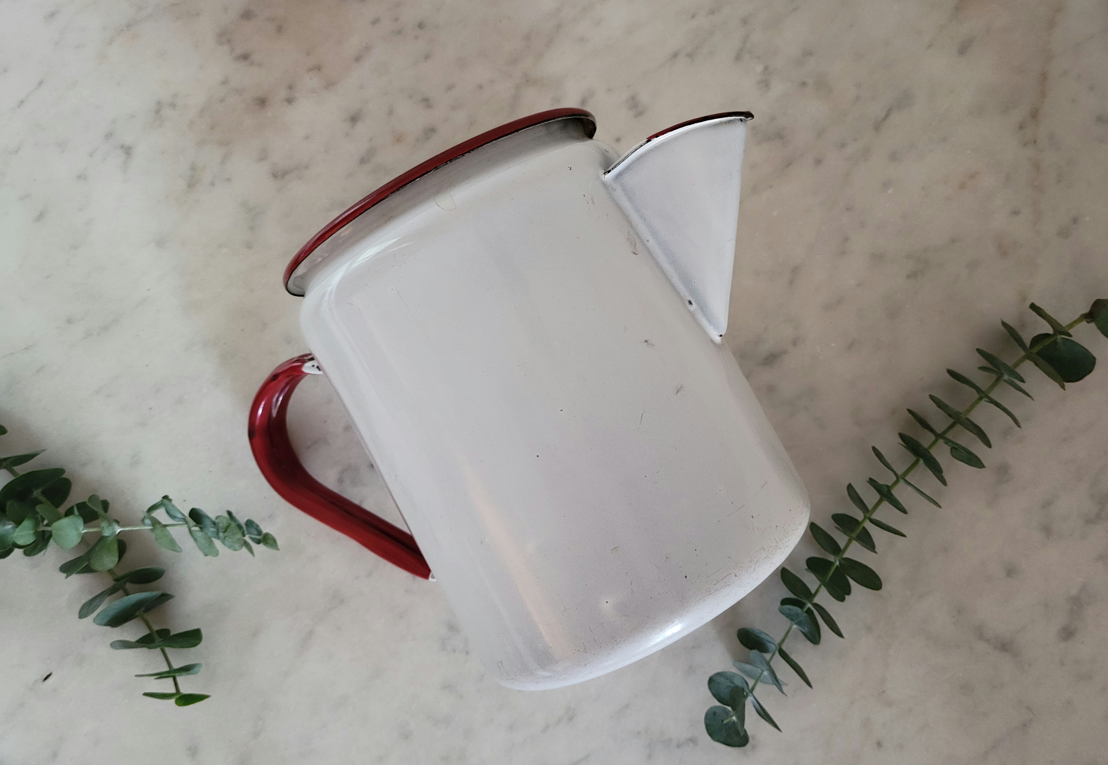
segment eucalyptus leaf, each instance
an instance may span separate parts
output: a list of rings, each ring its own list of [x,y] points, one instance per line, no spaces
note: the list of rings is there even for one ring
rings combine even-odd
[[[67,478],[62,477],[50,483],[44,487],[38,490],[38,495],[55,507],[62,507],[69,496],[72,485],[71,481]]]
[[[882,587],[882,582],[880,578],[874,570],[866,565],[860,562],[850,558],[842,558],[840,562],[840,570],[844,572],[848,577],[861,586],[865,587],[872,590],[880,590]]]
[[[72,549],[83,539],[84,522],[79,515],[71,515],[57,520],[51,524],[51,529],[55,543],[64,550]]]
[[[804,581],[796,574],[786,568],[782,568],[780,574],[781,579],[787,589],[795,596],[803,600],[808,601],[814,598],[814,594]]]
[[[263,536],[263,532],[259,525],[254,520],[247,520],[244,525],[244,529],[245,533],[250,540],[252,542],[260,544]]]
[[[906,534],[892,526],[877,519],[871,517],[869,522],[876,527],[882,530],[895,535],[906,538]]]
[[[208,557],[215,557],[219,555],[219,551],[211,537],[206,534],[200,527],[191,525],[188,528],[189,533],[193,540],[204,555]]]
[[[779,612],[784,616],[813,644],[819,644],[821,637],[821,631],[818,623],[813,614],[806,610],[804,603],[792,598],[784,598],[779,607]]]
[[[1006,377],[1002,378],[1002,382],[1023,395],[1029,399],[1034,400],[1034,397],[1016,382]],[[983,370],[987,368],[979,367]]]
[[[921,497],[936,507],[941,508],[941,505],[929,495],[905,477],[901,479],[903,483],[916,492]]]
[[[6,469],[16,467],[31,461],[46,450],[38,450],[33,452],[1,458],[0,459],[0,469]]]
[[[749,742],[749,735],[744,726],[744,722],[740,717],[740,712],[732,710],[724,706],[712,706],[705,712],[704,723],[706,731],[713,740],[724,745],[737,748],[746,746]]]
[[[750,692],[749,684],[742,676],[732,672],[724,671],[716,673],[709,677],[708,687],[714,698],[722,704],[730,705],[733,698],[733,693],[736,688],[741,689],[746,693]]]
[[[836,635],[842,639],[844,636],[836,622],[826,608],[819,603],[813,602],[812,606],[823,620],[830,630]]]
[[[152,530],[152,534],[156,544],[164,549],[174,552],[180,552],[183,550],[176,541],[167,527],[155,516],[150,515],[145,518],[150,522]]]
[[[908,514],[907,509],[895,495],[892,490],[891,486],[879,482],[872,478],[868,478],[867,482],[878,494],[885,502],[903,514]]]
[[[853,485],[848,483],[847,488],[847,494],[852,503],[866,516],[869,514],[870,508],[861,497]]]
[[[872,446],[871,448],[875,456],[884,467],[893,473],[894,477],[899,477],[898,471],[894,468],[883,454],[876,446]]]
[[[195,663],[151,673],[136,674],[135,677],[151,677],[157,679],[165,679],[198,674],[202,667],[202,663]]]
[[[1028,352],[1027,357],[1034,365],[1061,388],[1065,390],[1065,381],[1055,368],[1043,358],[1041,354],[1050,346],[1045,346],[1034,352]]]
[[[752,680],[760,681],[763,675],[763,670],[758,667],[748,663],[738,661],[734,661],[733,666],[741,673]]]
[[[75,574],[84,573],[90,573],[93,571],[88,567],[90,551],[87,551],[81,555],[64,563],[59,567],[59,571],[66,575],[66,579]]]
[[[956,460],[972,467],[982,470],[985,466],[978,456],[967,448],[959,444],[952,444],[950,447],[950,454]]]
[[[36,518],[37,514],[32,504],[28,502],[13,499],[8,502],[6,508],[6,514],[9,520],[18,525],[28,518]]]
[[[162,578],[165,573],[165,569],[157,566],[138,567],[115,578],[115,582],[123,584],[129,583],[139,585],[152,583]]]
[[[181,693],[176,697],[175,702],[176,706],[181,707],[192,705],[207,699],[211,696],[207,694]]]
[[[991,448],[991,442],[984,430],[967,416],[950,405],[935,395],[930,395],[929,398],[935,405],[938,408],[952,420],[976,437],[983,444],[988,448]]]
[[[16,477],[0,488],[0,508],[12,500],[17,500],[25,502],[31,499],[34,494],[62,477],[65,471],[60,468],[50,468],[41,470],[29,471]]]
[[[763,631],[755,628],[742,628],[738,630],[737,635],[740,644],[749,650],[754,651],[763,651],[771,654],[777,647],[776,641],[769,635]]]
[[[93,571],[105,571],[115,566],[119,560],[119,541],[117,537],[101,537],[94,545],[90,551],[89,566]]]
[[[1001,321],[1002,326],[1012,339],[1020,350],[1026,352],[1029,350],[1027,345],[1018,332],[1010,325],[1003,321]]]
[[[943,486],[947,485],[941,464],[919,441],[908,435],[903,433],[898,433],[903,447],[926,467]]]
[[[791,655],[786,652],[784,648],[778,648],[778,654],[793,670],[809,688],[813,687],[811,682],[803,669],[795,659]]]
[[[203,636],[201,630],[197,628],[173,634],[167,637],[162,641],[162,645],[167,648],[184,649],[195,647],[201,644]]]
[[[276,538],[271,533],[265,532],[260,543],[265,547],[275,551],[280,550]]]
[[[907,411],[922,428],[935,436],[941,438],[939,431],[927,421],[925,417],[917,412],[909,408]]]
[[[1069,338],[1058,338],[1052,343],[1044,347],[1037,354],[1054,369],[1065,383],[1072,383],[1080,381],[1090,374],[1095,367],[1096,360],[1092,353],[1079,343]],[[1037,335],[1032,341],[1033,345],[1046,339],[1050,335]]]
[[[779,727],[759,700],[753,694],[749,698],[754,709],[759,716],[773,727],[779,731],[781,730]]]
[[[842,601],[851,594],[851,585],[845,574],[830,560],[817,557],[811,557],[806,560],[806,566],[824,586],[827,591],[834,599]]]
[[[98,593],[83,603],[80,608],[78,614],[79,619],[83,619],[95,613],[105,601],[108,597],[117,592],[123,587],[117,583]]]
[[[1026,379],[1014,368],[995,355],[985,350],[979,348],[975,351],[999,374],[1018,383],[1024,383]]]
[[[145,644],[137,641],[125,640],[118,640],[110,642],[110,647],[115,650],[142,649],[156,649],[162,647],[161,643]]]
[[[836,527],[845,535],[852,538],[864,548],[871,552],[877,553],[874,540],[868,529],[866,529],[860,520],[846,514],[832,514],[832,520]]]
[[[17,527],[15,523],[5,518],[0,518],[0,551],[10,550],[13,546],[13,539]]]
[[[17,526],[12,535],[12,545],[18,548],[24,548],[29,546],[35,542],[37,534],[38,524],[37,518],[32,516],[28,516]]]
[[[821,548],[832,556],[836,556],[841,552],[842,548],[832,535],[813,521],[809,527],[810,532],[817,543]]]
[[[1094,301],[1086,315],[1086,321],[1092,322],[1104,336],[1108,339],[1108,300],[1104,299],[1098,299]]]
[[[163,496],[161,500],[154,507],[161,507],[172,520],[179,522],[186,522],[186,516],[176,506],[168,496]]]
[[[145,692],[141,695],[151,698],[161,700],[173,700],[179,697],[181,694],[174,692]],[[115,648],[116,643],[126,642],[128,641],[116,641],[111,645]]]
[[[40,529],[37,533],[34,541],[29,545],[23,549],[23,555],[27,557],[32,557],[45,551],[48,547],[51,536],[51,531]]]
[[[1065,337],[1070,337],[1071,333],[1063,324],[1050,315],[1043,309],[1034,303],[1030,303],[1029,309],[1049,324],[1054,334]],[[1031,345],[1035,345],[1036,341],[1033,337]]]
[[[189,513],[190,519],[200,527],[206,535],[214,539],[219,537],[219,530],[215,521],[206,512],[199,508],[192,508]]]
[[[749,658],[750,663],[762,671],[762,681],[772,683],[783,695],[785,692],[782,683],[765,655],[756,651],[751,651]]]
[[[219,537],[221,543],[230,550],[235,551],[242,550],[246,543],[244,536],[237,526],[226,520],[226,528],[222,528]],[[219,517],[224,519],[224,516]]]
[[[155,591],[148,591],[127,595],[105,606],[94,618],[94,623],[100,626],[117,627],[143,614],[156,608],[174,597],[167,593]]]
[[[228,510],[226,514],[227,517],[230,521],[238,530],[242,536],[246,536],[247,532],[243,523],[239,521],[232,511]]]

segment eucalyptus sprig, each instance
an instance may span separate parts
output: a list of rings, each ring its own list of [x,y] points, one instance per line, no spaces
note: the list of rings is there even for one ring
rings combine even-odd
[[[165,495],[145,511],[140,525],[124,526],[109,514],[109,502],[94,494],[63,509],[71,493],[71,483],[60,467],[20,472],[17,468],[43,453],[39,451],[0,458],[0,468],[14,477],[0,488],[0,559],[7,558],[18,548],[28,557],[44,553],[52,544],[66,551],[82,546],[83,552],[58,567],[66,577],[103,572],[112,578],[112,584],[82,604],[77,615],[81,620],[94,615],[93,623],[114,629],[137,618],[148,632],[134,640],[114,640],[110,647],[117,650],[136,649],[159,650],[167,669],[135,676],[172,680],[173,692],[144,692],[145,697],[174,701],[177,706],[188,706],[210,698],[207,694],[183,693],[178,678],[198,674],[202,666],[199,662],[175,666],[167,651],[194,648],[204,639],[200,628],[175,633],[154,627],[146,615],[174,596],[161,590],[132,591],[134,587],[154,583],[163,577],[165,569],[151,565],[120,573],[116,568],[128,548],[120,534],[139,531],[152,533],[156,545],[173,552],[182,551],[169,529],[183,527],[205,557],[219,556],[216,540],[230,551],[246,550],[254,556],[253,542],[276,551],[279,545],[273,535],[262,530],[252,519],[241,523],[231,511],[213,518],[197,507],[186,515]],[[159,511],[165,513],[166,521],[158,517]],[[0,436],[8,432],[0,425]]]
[[[749,660],[733,662],[738,672],[717,672],[708,679],[709,692],[722,705],[709,707],[704,716],[705,730],[713,740],[731,747],[743,747],[750,741],[745,721],[747,701],[758,716],[777,730],[781,730],[755,692],[760,683],[768,683],[784,694],[784,685],[772,663],[779,656],[809,688],[813,686],[802,666],[783,647],[795,629],[812,644],[820,644],[823,625],[841,639],[844,635],[829,610],[815,599],[823,592],[842,603],[852,592],[852,583],[867,589],[881,590],[881,577],[868,565],[845,554],[855,544],[876,555],[876,541],[867,526],[904,538],[907,534],[873,516],[885,504],[906,515],[909,510],[895,492],[902,484],[936,508],[939,503],[907,478],[922,464],[943,487],[947,485],[946,473],[934,450],[941,445],[947,447],[952,458],[975,469],[985,468],[983,461],[968,447],[951,436],[959,428],[974,436],[985,448],[992,448],[988,434],[968,415],[985,402],[1008,416],[1018,428],[1022,426],[1014,413],[993,395],[1002,384],[1032,399],[1017,368],[1029,361],[1060,388],[1084,378],[1095,368],[1095,356],[1073,338],[1071,330],[1081,323],[1091,323],[1108,338],[1108,299],[1098,299],[1085,314],[1064,325],[1034,303],[1029,309],[1046,322],[1051,331],[1037,335],[1028,342],[1010,324],[1001,324],[1022,354],[1009,364],[986,350],[976,349],[985,364],[977,369],[992,378],[984,387],[958,371],[947,369],[948,375],[974,393],[974,398],[961,410],[932,394],[929,399],[949,422],[940,430],[921,414],[909,408],[908,413],[931,438],[928,445],[907,433],[899,433],[900,444],[913,459],[904,469],[898,471],[876,446],[871,447],[876,458],[894,477],[888,484],[869,477],[867,483],[877,498],[868,502],[851,483],[845,487],[848,500],[860,514],[835,513],[830,517],[844,542],[814,522],[808,528],[815,542],[830,557],[808,557],[806,567],[817,583],[814,588],[786,567],[780,570],[781,580],[791,595],[780,600],[779,611],[790,623],[778,640],[756,628],[739,628],[737,638],[749,652]]]

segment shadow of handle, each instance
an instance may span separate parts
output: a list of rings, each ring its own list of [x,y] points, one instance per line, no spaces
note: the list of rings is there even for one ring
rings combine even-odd
[[[278,494],[298,509],[358,542],[385,560],[420,578],[430,579],[430,569],[411,534],[378,517],[323,485],[310,475],[297,458],[288,435],[286,417],[291,394],[306,375],[319,373],[313,355],[305,354],[285,362],[276,368],[257,392],[250,411],[248,436],[255,459],[263,475]]]

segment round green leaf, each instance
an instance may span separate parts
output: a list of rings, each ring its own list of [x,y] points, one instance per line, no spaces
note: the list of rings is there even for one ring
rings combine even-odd
[[[848,579],[840,567],[835,567],[831,560],[817,557],[811,557],[806,560],[806,566],[824,586],[827,591],[834,599],[842,601],[851,594],[851,586]]]
[[[71,515],[60,519],[51,524],[51,528],[54,541],[63,549],[71,549],[79,543],[83,536],[84,522],[79,515]]]
[[[40,529],[37,533],[34,542],[23,549],[23,555],[29,557],[37,555],[43,552],[47,549],[51,536],[51,531]]]
[[[1104,299],[1098,299],[1094,301],[1086,315],[1087,321],[1091,321],[1104,336],[1108,338],[1108,300]]]
[[[874,570],[862,563],[853,559],[847,558],[843,558],[840,562],[840,569],[851,579],[861,586],[865,587],[872,590],[880,590],[883,586],[880,578]]]
[[[733,693],[736,688],[749,692],[749,685],[743,677],[733,672],[726,671],[715,673],[709,677],[708,684],[709,690],[715,699],[724,705],[730,705],[733,698]]]
[[[811,682],[802,668],[791,655],[786,652],[784,648],[779,648],[778,654],[793,670],[809,688],[813,687]]]
[[[783,583],[790,592],[797,597],[803,600],[811,600],[814,596],[813,592],[801,578],[786,568],[782,568],[780,575]]]
[[[0,551],[12,549],[13,545],[13,541],[15,533],[17,527],[15,523],[5,518],[0,517]]]
[[[765,632],[755,628],[740,628],[737,633],[738,640],[745,647],[750,650],[771,653],[776,649],[777,645],[773,638]]]
[[[158,519],[151,515],[147,515],[144,519],[149,522],[156,544],[164,549],[174,552],[180,552],[183,550],[176,541],[167,527]]]
[[[218,557],[219,551],[211,537],[205,533],[199,526],[190,525],[188,529],[190,536],[204,555],[210,557]]]
[[[91,550],[89,558],[89,567],[95,571],[105,571],[113,567],[118,563],[120,555],[118,537],[100,537]]]
[[[63,506],[70,493],[72,484],[69,479],[63,477],[52,482],[39,491],[40,495],[55,507],[59,507]]]
[[[210,697],[210,695],[204,694],[188,694],[182,693],[177,696],[175,700],[175,704],[180,707],[187,706],[198,703]]]
[[[261,544],[270,549],[275,551],[279,550],[278,543],[275,537],[271,533],[265,532],[262,537]]]
[[[810,532],[817,543],[824,551],[833,556],[837,556],[841,551],[841,547],[831,534],[814,522],[811,522],[809,528]]]
[[[0,488],[0,508],[12,500],[29,501],[35,492],[39,491],[63,476],[65,471],[59,467],[39,470],[29,471],[18,476]]]
[[[117,627],[159,606],[173,597],[167,593],[155,591],[127,595],[109,604],[100,611],[94,619],[94,623],[108,627]]]
[[[818,603],[812,602],[812,606],[823,620],[831,631],[840,638],[844,637],[843,633],[827,609]]]
[[[24,518],[14,531],[12,537],[12,543],[15,547],[24,548],[33,544],[36,540],[38,525],[37,515]]]
[[[202,631],[198,628],[178,633],[173,634],[167,637],[162,641],[162,645],[167,648],[184,649],[195,647],[201,644],[202,640]]]
[[[95,613],[109,596],[117,592],[122,588],[118,583],[98,593],[84,603],[80,607],[78,615],[79,619],[83,619]]]
[[[737,748],[746,746],[749,742],[749,735],[742,723],[738,718],[738,713],[724,706],[713,706],[706,711],[704,721],[706,731],[713,740],[724,745]]]
[[[1080,381],[1093,371],[1096,361],[1095,357],[1086,348],[1070,338],[1060,337],[1050,344],[1045,346],[1038,352],[1038,356],[1047,362],[1057,373],[1064,382],[1069,383]],[[1049,338],[1050,334],[1042,334],[1032,338],[1032,345]]]
[[[750,664],[762,671],[761,682],[771,682],[783,695],[784,693],[783,684],[777,676],[775,671],[765,655],[757,651],[751,651],[749,658]]]
[[[151,677],[157,679],[168,679],[174,677],[193,675],[198,674],[202,667],[202,663],[196,663],[152,673],[136,674],[135,677]]]
[[[781,730],[768,711],[755,696],[751,695],[750,699],[753,707],[759,716],[773,727],[779,731]]]
[[[779,612],[792,622],[806,639],[813,644],[819,644],[821,639],[821,632],[819,624],[813,615],[805,609],[805,602],[791,598],[784,598],[779,607]]]
[[[165,569],[157,566],[147,566],[138,568],[125,573],[116,578],[115,581],[120,584],[128,583],[137,584],[148,584],[156,581],[163,577],[165,573]]]

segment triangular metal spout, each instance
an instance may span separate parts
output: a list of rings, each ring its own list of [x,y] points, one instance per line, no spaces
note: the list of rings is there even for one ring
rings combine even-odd
[[[741,167],[746,134],[746,122],[754,116],[748,112],[734,112],[698,118],[655,134],[625,155],[604,173],[604,179],[616,200],[694,315],[716,343],[720,341],[727,327],[741,181]]]

